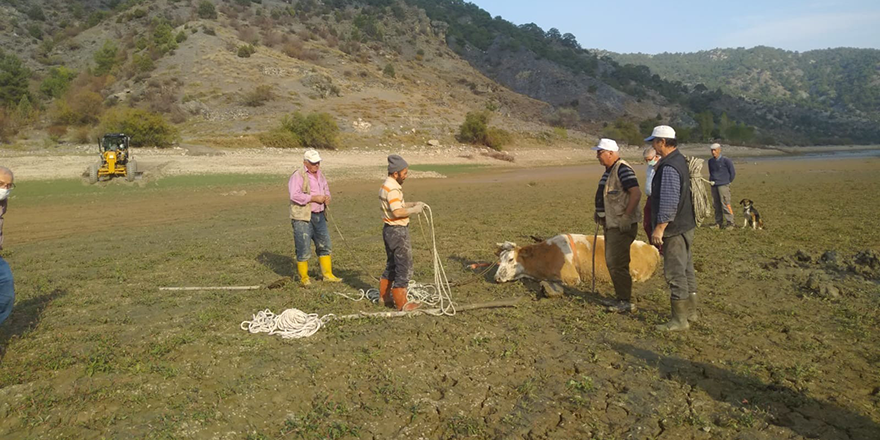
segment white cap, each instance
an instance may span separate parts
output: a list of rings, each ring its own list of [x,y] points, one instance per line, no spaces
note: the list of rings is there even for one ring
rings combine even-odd
[[[619,151],[618,144],[613,140],[605,138],[601,138],[597,146],[592,148],[593,151],[604,150],[616,152]]]
[[[321,162],[321,158],[318,152],[314,149],[310,149],[305,151],[304,156],[304,160],[305,160],[313,164]]]
[[[720,147],[722,146],[718,143],[714,143],[710,146],[710,150],[714,150],[722,148]]]
[[[651,141],[655,138],[675,139],[675,132],[673,128],[669,126],[665,125],[655,126],[652,133],[648,138],[645,138],[645,141]]]

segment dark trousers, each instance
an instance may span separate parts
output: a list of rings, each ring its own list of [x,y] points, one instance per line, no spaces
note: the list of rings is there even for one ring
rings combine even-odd
[[[631,246],[637,235],[638,229],[638,225],[633,223],[628,231],[624,232],[617,228],[606,228],[604,232],[605,236],[605,255],[606,263],[615,291],[617,299],[624,301],[630,302],[632,295],[632,279],[629,266],[631,259],[630,251]]]
[[[392,288],[396,288],[407,287],[410,280],[413,274],[413,263],[411,246],[408,226],[403,226],[385,225],[383,229],[383,237],[387,260],[386,269],[381,277],[392,281]]]
[[[684,233],[663,239],[664,274],[670,289],[672,300],[684,300],[689,298],[692,293],[697,291],[697,285],[695,275],[693,259],[693,252],[694,228]]]

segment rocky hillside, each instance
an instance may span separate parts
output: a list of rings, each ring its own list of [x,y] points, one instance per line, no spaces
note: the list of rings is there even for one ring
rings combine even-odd
[[[257,146],[268,141],[258,134],[270,132],[292,112],[325,113],[341,128],[348,145],[393,145],[437,138],[451,143],[467,112],[484,111],[492,115],[490,124],[513,131],[515,140],[543,142],[565,138],[549,126],[568,128],[574,136],[605,135],[638,145],[645,131],[658,122],[674,124],[687,141],[723,139],[735,144],[780,143],[792,144],[880,142],[880,129],[867,111],[834,110],[798,102],[769,102],[675,79],[665,79],[643,66],[627,65],[583,48],[573,35],[529,25],[516,26],[470,4],[454,0],[143,0],[118,1],[0,0],[0,139],[7,142],[42,139],[48,144],[61,141],[83,142],[123,118],[146,120],[157,115],[172,124],[183,142]],[[130,107],[150,113],[131,113]]]

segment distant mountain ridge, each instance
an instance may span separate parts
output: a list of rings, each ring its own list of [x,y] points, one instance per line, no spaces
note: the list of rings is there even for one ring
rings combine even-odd
[[[719,89],[734,96],[741,96],[769,103],[782,103],[866,116],[880,121],[880,50],[872,49],[842,48],[795,52],[763,46],[747,49],[716,49],[691,53],[664,53],[655,55],[607,53],[619,63],[645,65],[663,78],[693,86],[703,84],[710,89]]]

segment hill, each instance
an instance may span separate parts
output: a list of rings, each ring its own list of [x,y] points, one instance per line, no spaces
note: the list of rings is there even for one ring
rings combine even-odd
[[[513,142],[559,142],[568,136],[565,131],[551,132],[550,125],[569,130],[576,139],[593,133],[640,145],[645,132],[658,123],[674,124],[686,142],[719,139],[741,144],[880,143],[880,129],[871,113],[854,106],[832,111],[820,105],[758,99],[658,75],[645,66],[624,64],[599,52],[584,50],[574,36],[528,24],[517,26],[468,3],[455,0],[302,0],[294,2],[270,0],[225,0],[33,1],[5,0],[0,5],[0,44],[5,52],[0,57],[0,141],[43,140],[48,145],[60,142],[85,142],[112,126],[155,131],[146,124],[165,121],[178,141],[222,145],[300,146],[304,135],[294,139],[281,128],[294,126],[290,114],[323,115],[341,129],[341,144],[386,146],[453,139],[468,112],[483,111],[491,117],[490,125],[513,132]]]

